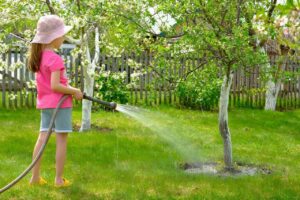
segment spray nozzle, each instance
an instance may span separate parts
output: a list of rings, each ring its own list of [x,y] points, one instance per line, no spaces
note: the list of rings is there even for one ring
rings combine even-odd
[[[98,99],[97,99],[93,97],[87,96],[84,92],[83,97],[83,99],[85,99],[95,102],[100,103],[100,104],[110,108],[114,110],[116,109],[117,105],[117,103],[113,102],[108,102]]]

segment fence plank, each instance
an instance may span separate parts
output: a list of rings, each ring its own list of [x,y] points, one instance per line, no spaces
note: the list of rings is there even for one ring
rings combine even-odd
[[[172,69],[173,63],[171,57],[170,53],[169,55],[168,53],[168,59],[169,67],[168,65],[169,71],[168,79],[170,80],[172,77]],[[171,83],[172,79],[171,81],[169,81],[168,85],[169,89],[168,87],[169,93],[169,104],[172,104],[172,88],[173,90]]]
[[[159,106],[162,102],[162,85],[163,85],[160,79],[159,84]],[[160,65],[160,68],[159,73],[162,74],[162,68]],[[161,76],[160,78],[162,78]]]
[[[253,105],[253,97],[254,95],[252,90],[251,89],[253,88],[254,82],[254,71],[253,67],[250,68],[251,74],[249,75],[250,77],[250,81],[249,86],[250,84],[249,88],[250,94],[249,93],[250,99],[250,106],[252,109]]]
[[[23,64],[20,70],[20,107],[23,107],[24,105],[23,100],[24,96],[23,98],[24,84],[24,71],[26,66],[24,65]],[[22,48],[20,51],[20,62],[24,63],[24,57],[23,59],[24,53]]]
[[[136,105],[138,101],[137,86],[135,83],[134,90],[134,94],[135,98],[134,102]],[[132,53],[132,60],[136,62],[137,62],[137,55],[134,53]],[[135,73],[136,72],[136,68],[133,69],[131,66],[131,73]]]
[[[298,75],[298,104],[300,108],[300,74]],[[300,72],[300,69],[298,68],[298,72]],[[298,67],[300,67],[298,66]],[[299,62],[299,61],[298,61]],[[299,63],[298,64],[299,64]]]
[[[8,55],[8,83],[9,95],[13,94],[12,93],[12,82],[11,84],[12,78],[12,74],[10,68],[11,70],[11,61],[12,63],[11,58],[11,50],[9,50]],[[10,97],[8,96],[9,98],[8,103],[8,107],[11,108],[12,108],[12,101]]]
[[[7,81],[6,75],[7,69],[6,69],[7,67],[5,66],[2,72],[3,72],[2,75],[2,107],[5,108],[6,108],[6,79]],[[2,60],[6,63],[8,62],[5,62],[6,60],[6,54],[3,53],[2,56]]]
[[[241,81],[241,71],[239,68],[237,71],[238,76],[237,74],[237,105],[240,106],[241,104],[241,98],[240,93],[241,95],[241,89],[240,85]]]
[[[72,55],[69,55],[69,63],[70,61],[69,70],[69,78],[70,84],[72,84],[73,86],[74,80],[74,71],[73,73],[74,65],[74,59]]]
[[[149,64],[149,56],[148,52],[145,52],[145,102],[147,106],[149,104],[148,99],[148,94],[149,78],[148,66]]]
[[[232,96],[233,102],[231,101],[230,105],[231,107],[236,104],[236,99],[237,85],[237,77],[238,75],[237,70],[234,74],[232,84]]]
[[[180,81],[179,80],[177,77],[177,58],[176,60],[174,56],[172,56],[173,64],[173,73],[172,74],[174,78],[174,82],[176,81]],[[177,103],[177,98],[176,91],[172,92],[174,93],[174,102]],[[197,58],[197,65],[199,61]]]
[[[167,91],[166,86],[167,82],[166,84],[167,69],[166,62],[163,67],[163,94],[164,104],[167,104]],[[167,54],[164,54],[164,56],[165,62],[168,58],[167,57]]]
[[[259,81],[259,70],[257,66],[256,65],[254,69],[255,77],[254,75],[255,79],[255,87],[254,85],[255,89],[260,89],[259,88],[259,85],[258,87]],[[259,107],[260,106],[259,103],[259,94],[258,90],[256,90],[255,93],[255,107]]]
[[[128,59],[130,59],[130,54],[129,56],[127,52],[125,55],[125,62],[126,76],[126,84],[130,83],[130,75],[131,75],[128,63]]]
[[[34,107],[35,105],[35,91],[32,87],[30,90],[31,90],[31,107]],[[34,81],[35,80],[34,75],[31,71],[30,73],[31,79],[29,79]]]
[[[117,72],[117,58],[113,57],[111,57],[112,59],[112,72]]]
[[[121,72],[124,72],[125,60],[125,55],[123,52],[121,55],[121,59],[120,57],[121,61]]]
[[[296,109],[297,107],[297,103],[296,88],[296,83],[294,79],[292,84],[293,90],[292,94],[293,98],[293,104],[294,104],[293,108]],[[293,73],[295,73],[296,72],[293,64],[292,63]]]
[[[14,69],[14,80],[13,78],[14,82],[14,94],[16,97],[14,100],[14,107],[17,108],[18,108],[18,100],[17,95],[18,97],[17,93],[18,89],[18,81],[17,83],[18,75],[18,69]],[[18,59],[17,56],[18,56],[16,50],[14,52],[14,63],[16,63]]]
[[[25,103],[27,108],[29,108],[30,107],[29,102],[29,92],[30,92],[28,88],[29,87],[26,87],[26,96]],[[29,79],[29,70],[25,70],[25,81],[26,85],[28,86],[28,84],[27,84],[30,80]],[[26,62],[27,64],[27,60],[28,60],[26,57]]]
[[[142,52],[140,55],[139,53],[138,62],[139,64],[143,64],[142,65],[140,68],[139,83],[140,81],[139,85],[140,83],[139,91],[140,89],[140,100],[144,99],[143,98],[143,73],[142,69],[144,65],[144,61],[143,63],[144,57]]]

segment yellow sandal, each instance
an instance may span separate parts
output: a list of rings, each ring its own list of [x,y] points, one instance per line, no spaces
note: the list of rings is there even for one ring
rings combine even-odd
[[[40,177],[38,182],[30,183],[28,184],[32,186],[35,185],[43,185],[47,184],[47,182],[44,178]]]
[[[57,185],[56,182],[54,186],[57,188],[66,187],[67,187],[71,185],[71,182],[68,180],[64,178],[63,179],[63,184],[59,185]]]

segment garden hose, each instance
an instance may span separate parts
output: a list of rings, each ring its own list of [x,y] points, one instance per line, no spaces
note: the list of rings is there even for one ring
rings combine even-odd
[[[83,97],[83,98],[91,101],[94,102],[101,104],[114,110],[116,109],[117,105],[115,102],[106,102],[99,99],[97,99],[93,97],[87,96],[84,92]]]
[[[4,192],[13,186],[17,183],[24,177],[27,175],[30,170],[31,170],[42,155],[44,151],[51,134],[54,123],[58,110],[63,102],[64,102],[69,95],[63,95],[54,111],[51,119],[49,128],[47,134],[47,136],[44,143],[41,147],[36,157],[35,157],[30,165],[16,178],[4,187],[0,189],[0,194]],[[91,97],[90,97],[85,94],[83,95],[83,99],[85,99],[99,103],[112,109],[116,109],[117,105],[116,103],[112,102],[107,102]]]

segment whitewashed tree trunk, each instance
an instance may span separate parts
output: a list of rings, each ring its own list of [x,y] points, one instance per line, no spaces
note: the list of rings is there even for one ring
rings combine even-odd
[[[232,148],[231,137],[228,125],[228,107],[230,91],[231,86],[233,77],[233,73],[231,73],[228,78],[226,74],[224,76],[222,85],[221,90],[219,106],[219,130],[223,140],[224,150],[224,157],[225,169],[227,170],[231,170],[233,169],[232,158]]]
[[[268,80],[266,84],[266,89],[265,110],[269,110],[274,111],[276,110],[276,106],[277,100],[281,85],[281,81],[282,83],[280,76],[276,76],[278,77],[277,79],[271,74],[268,75]],[[285,59],[283,63],[280,67],[279,70],[281,71],[285,70],[287,59]],[[266,67],[270,69],[271,67],[269,63]],[[269,69],[268,71],[270,71]]]
[[[275,111],[276,107],[276,105],[278,94],[280,89],[281,81],[279,80],[275,83],[272,77],[270,77],[266,84],[266,95],[265,106],[265,110],[268,110]]]
[[[95,54],[93,60],[91,60],[90,52],[88,44],[88,41],[86,41],[86,58],[88,65],[83,67],[87,67],[84,71],[84,93],[89,96],[93,96],[94,82],[94,74],[96,66],[99,60],[100,49],[99,46],[99,31],[97,27],[95,29]],[[88,130],[91,128],[91,116],[92,102],[84,99],[82,102],[82,122],[80,130],[80,132]]]
[[[92,102],[88,100],[83,99],[82,102],[82,122],[80,130],[80,132],[87,130],[89,130],[91,127],[91,114]],[[94,78],[95,77],[88,76],[85,70],[84,86],[84,90],[85,94],[89,96],[93,96]],[[91,67],[93,66],[89,66],[87,67]]]

